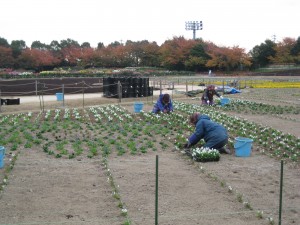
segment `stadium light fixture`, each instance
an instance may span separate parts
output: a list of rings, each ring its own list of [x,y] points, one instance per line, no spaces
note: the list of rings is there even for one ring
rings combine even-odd
[[[186,22],[185,23],[185,29],[188,30],[193,30],[193,38],[195,41],[196,37],[196,30],[201,30],[203,29],[203,25],[202,21],[188,21]]]

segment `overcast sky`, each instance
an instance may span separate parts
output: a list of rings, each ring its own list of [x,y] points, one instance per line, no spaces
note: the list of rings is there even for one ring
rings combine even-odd
[[[156,42],[159,46],[165,41],[175,37],[183,36],[187,39],[193,39],[193,31],[185,29],[185,21],[203,21],[203,30],[196,31],[196,38],[202,38],[206,41],[210,41],[220,46],[232,47],[237,46],[250,50],[256,45],[263,43],[267,39],[281,41],[285,36],[297,39],[300,35],[300,0],[186,0],[182,1],[168,0],[153,0],[149,1],[137,0],[0,0],[0,37],[5,38],[10,44],[12,40],[24,40],[29,48],[34,40],[47,44],[54,40],[60,41],[69,38],[79,43],[88,42],[95,48],[100,41],[106,46],[115,41],[124,43],[128,40],[135,41],[147,40]]]

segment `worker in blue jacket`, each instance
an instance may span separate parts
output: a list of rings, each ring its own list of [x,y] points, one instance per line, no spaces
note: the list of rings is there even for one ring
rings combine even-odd
[[[160,112],[165,113],[169,113],[173,111],[173,106],[172,101],[169,94],[160,94],[160,95],[157,101],[154,106],[153,110],[151,111],[154,113],[158,113]]]
[[[186,143],[184,147],[188,148],[196,144],[202,139],[204,139],[205,143],[203,147],[212,148],[217,150],[221,153],[225,153],[230,154],[230,150],[226,148],[225,147],[225,146],[228,142],[228,136],[226,128],[221,125],[217,123],[212,121],[209,116],[205,115],[201,115],[200,113],[196,112],[191,115],[189,119],[190,123],[194,125],[195,126],[195,130],[193,134],[188,138],[188,143]]]

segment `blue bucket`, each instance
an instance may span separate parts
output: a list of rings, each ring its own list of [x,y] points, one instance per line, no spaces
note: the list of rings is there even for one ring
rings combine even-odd
[[[220,98],[221,106],[223,106],[230,103],[230,99],[228,98],[222,98],[221,100]]]
[[[3,168],[4,166],[4,162],[5,152],[5,148],[2,146],[0,146],[0,168]]]
[[[57,101],[63,101],[64,95],[63,93],[56,93]]]
[[[144,104],[145,103],[139,102],[135,102],[134,105],[134,112],[137,113],[141,112],[143,108]]]
[[[236,137],[235,140],[234,149],[235,147],[235,155],[238,157],[249,157],[251,155],[251,151],[252,145],[253,140],[248,138],[240,137]]]

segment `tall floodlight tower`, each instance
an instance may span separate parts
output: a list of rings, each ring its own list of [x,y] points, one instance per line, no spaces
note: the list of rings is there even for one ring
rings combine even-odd
[[[193,38],[195,41],[196,37],[196,30],[202,30],[203,28],[203,26],[202,21],[187,21],[189,22],[185,22],[185,29],[188,30],[193,30]]]

